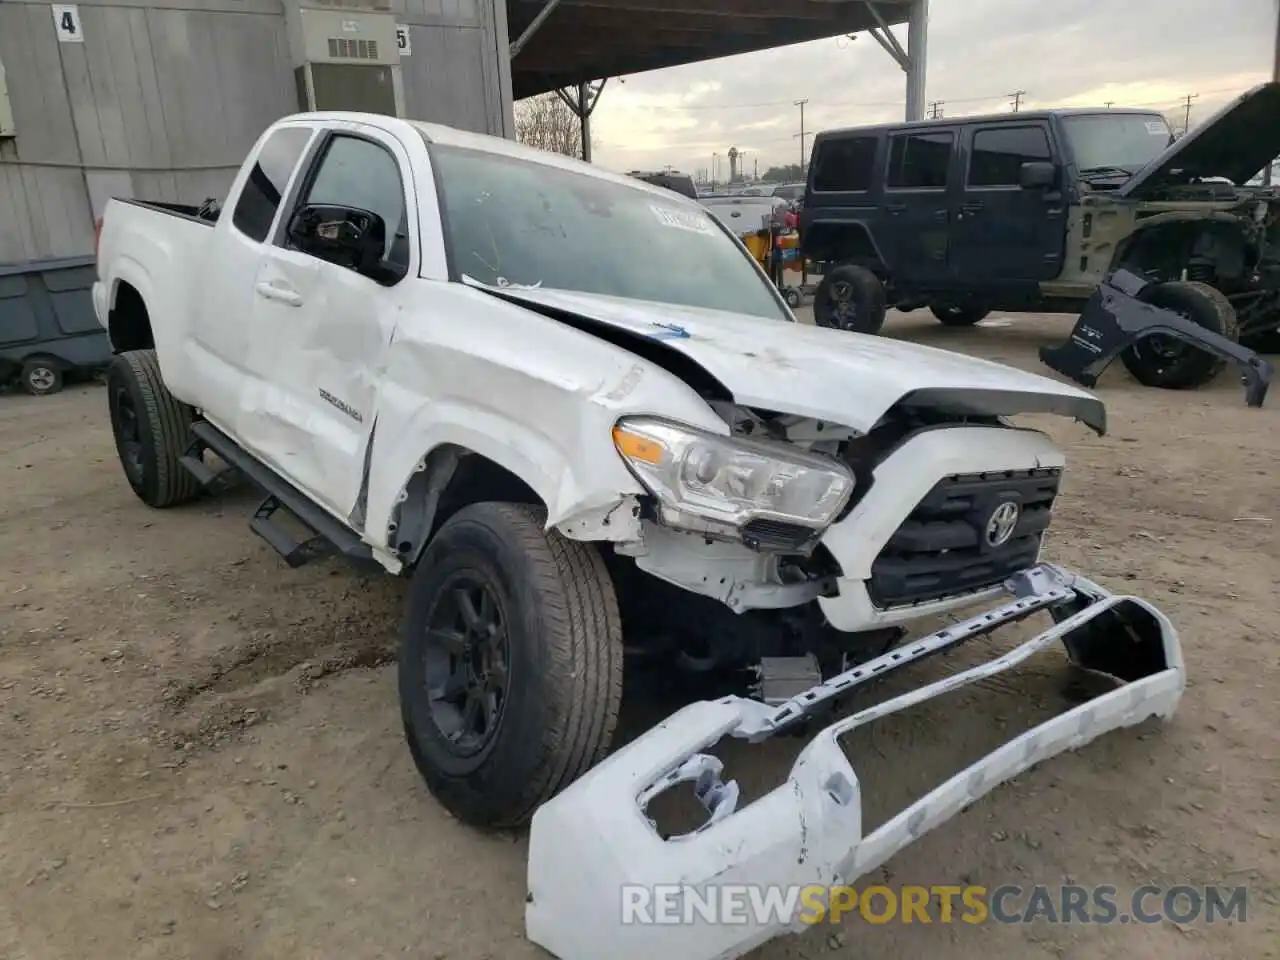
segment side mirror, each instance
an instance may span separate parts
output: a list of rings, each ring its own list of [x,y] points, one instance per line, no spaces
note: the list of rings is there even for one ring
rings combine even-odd
[[[291,244],[297,249],[337,265],[349,268],[380,283],[389,285],[403,278],[408,271],[405,266],[388,262],[382,257],[386,248],[387,226],[381,215],[359,208],[318,204],[301,206],[290,219],[286,233]]]
[[[1056,181],[1057,173],[1055,165],[1046,161],[1032,161],[1021,164],[1019,175],[1019,185],[1025,189],[1035,189],[1052,187]]]

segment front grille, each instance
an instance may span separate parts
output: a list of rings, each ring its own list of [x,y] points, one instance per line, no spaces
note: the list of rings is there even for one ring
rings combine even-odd
[[[970,593],[995,585],[1036,562],[1060,482],[1060,469],[1034,469],[1030,470],[947,476],[922,499],[874,561],[868,588],[872,601],[879,607],[902,606]],[[1009,540],[993,547],[985,533],[996,509],[1008,501],[1018,505],[1019,515]]]

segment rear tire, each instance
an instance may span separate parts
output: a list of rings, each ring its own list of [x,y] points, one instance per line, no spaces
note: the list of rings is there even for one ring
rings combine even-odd
[[[813,308],[815,323],[819,326],[873,335],[879,333],[883,326],[887,310],[885,288],[880,279],[870,270],[864,267],[846,264],[832,268],[824,275],[815,293]]]
[[[935,304],[930,306],[930,310],[938,321],[947,326],[954,327],[968,327],[976,324],[987,317],[990,313],[990,309],[974,306]]]
[[[1140,339],[1121,354],[1122,363],[1134,378],[1142,385],[1167,389],[1193,389],[1212,381],[1227,362],[1174,337],[1153,335]],[[1209,284],[1193,281],[1171,281],[1148,286],[1141,291],[1139,299],[1153,306],[1171,310],[1214,332],[1234,341],[1238,338],[1238,323],[1235,311],[1226,296]]]
[[[138,350],[119,354],[108,368],[107,383],[110,416],[118,454],[128,482],[138,497],[151,507],[164,508],[190,501],[201,493],[200,483],[178,462],[192,441],[190,429],[193,418],[192,409],[172,396],[163,383],[154,350]]]
[[[622,696],[623,642],[616,596],[602,557],[593,547],[545,529],[545,512],[541,507],[491,502],[471,505],[449,518],[429,543],[412,579],[398,666],[402,719],[409,751],[428,788],[446,809],[463,821],[478,826],[508,828],[527,823],[535,810],[600,760],[610,745]]]

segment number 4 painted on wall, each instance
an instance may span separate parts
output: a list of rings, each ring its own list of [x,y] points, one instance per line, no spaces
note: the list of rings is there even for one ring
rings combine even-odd
[[[52,5],[52,10],[58,41],[66,43],[74,42],[79,43],[84,41],[78,7],[74,5]]]

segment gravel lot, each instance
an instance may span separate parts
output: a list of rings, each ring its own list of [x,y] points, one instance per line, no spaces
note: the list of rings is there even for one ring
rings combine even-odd
[[[51,398],[0,397],[0,468],[8,478],[0,518],[0,954],[8,958],[368,958],[390,956],[516,960],[546,956],[523,940],[525,835],[481,835],[449,819],[422,787],[401,740],[392,664],[403,585],[388,578],[360,578],[336,560],[290,571],[246,526],[255,498],[247,491],[163,513],[147,510],[131,493],[116,462],[101,387],[86,385]],[[1123,732],[1025,774],[894,859],[878,877],[894,884],[1176,884],[1249,885],[1249,921],[1229,926],[870,925],[859,919],[767,945],[752,960],[810,957],[1066,960],[1280,957],[1280,649],[1275,586],[1280,565],[1280,394],[1262,411],[1247,409],[1233,375],[1195,394],[1143,390],[1116,364],[1098,391],[1110,405],[1112,433],[1099,439],[1077,424],[1046,422],[1071,462],[1048,553],[1114,588],[1140,593],[1164,607],[1181,629],[1192,683],[1175,722]],[[880,726],[850,747],[873,810],[882,813],[908,802],[1044,710],[1062,707],[1062,660],[1056,655],[1018,675]],[[963,331],[948,330],[923,313],[891,318],[888,333],[997,359],[1044,373],[1034,349],[1066,333],[1065,321],[1029,318]],[[751,759],[748,779],[780,779],[800,743],[787,741],[731,752]],[[634,732],[654,709],[639,703],[624,720]],[[935,677],[949,665],[939,660],[916,668],[913,678]]]

